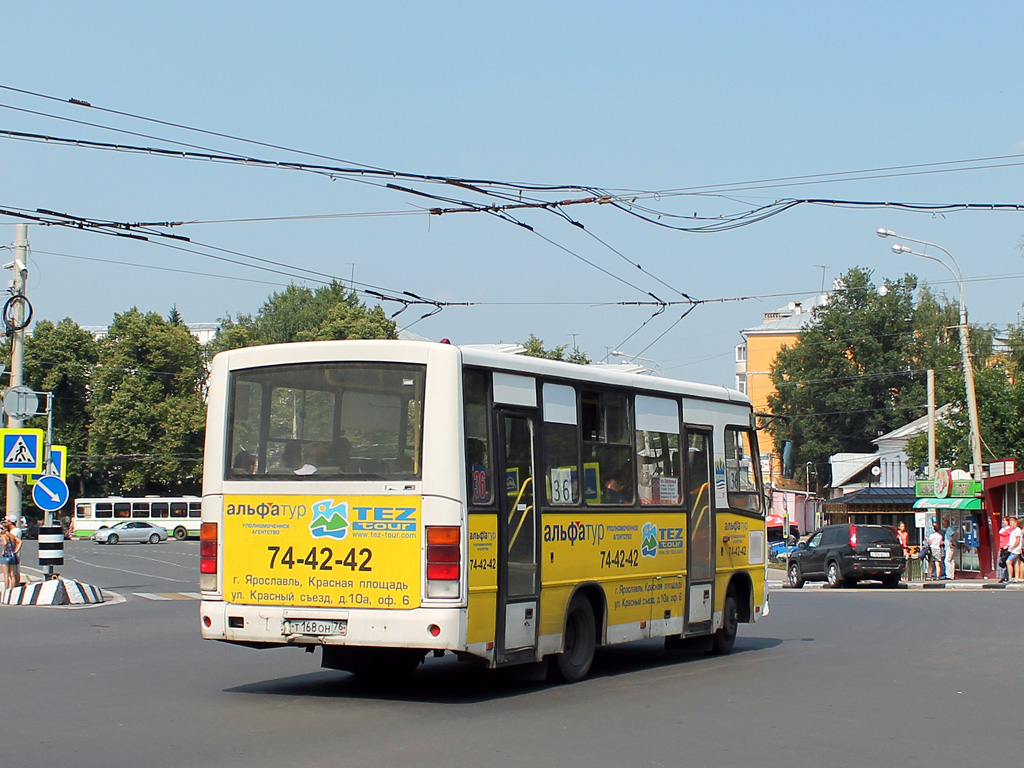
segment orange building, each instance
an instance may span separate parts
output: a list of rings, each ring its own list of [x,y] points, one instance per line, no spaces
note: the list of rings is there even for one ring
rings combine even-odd
[[[771,368],[782,346],[793,346],[798,339],[802,329],[811,321],[813,309],[827,302],[829,294],[820,294],[803,300],[791,302],[786,306],[764,313],[762,324],[741,331],[744,341],[736,347],[736,388],[751,398],[755,413],[769,413],[768,397],[775,391],[771,378]],[[761,457],[762,472],[766,483],[778,485],[781,478],[781,463],[771,435],[767,430],[758,430],[758,440]]]

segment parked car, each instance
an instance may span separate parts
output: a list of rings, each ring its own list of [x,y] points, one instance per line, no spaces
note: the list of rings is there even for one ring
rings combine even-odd
[[[155,544],[168,539],[168,533],[165,528],[145,522],[137,521],[122,521],[108,528],[103,528],[95,532],[92,537],[93,541],[97,543],[117,544],[122,541],[127,542],[134,542]]]
[[[896,588],[906,567],[906,559],[894,529],[890,526],[850,524],[828,525],[813,533],[807,542],[801,542],[788,557],[787,568],[788,582],[791,587],[800,588],[807,581],[826,581],[831,588],[850,586],[862,580],[879,580],[888,588]]]

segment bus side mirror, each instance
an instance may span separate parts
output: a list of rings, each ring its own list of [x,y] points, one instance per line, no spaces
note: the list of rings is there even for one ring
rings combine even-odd
[[[782,444],[781,458],[782,468],[782,477],[785,479],[793,479],[795,475],[795,467],[793,453],[793,444],[791,440],[785,440]]]

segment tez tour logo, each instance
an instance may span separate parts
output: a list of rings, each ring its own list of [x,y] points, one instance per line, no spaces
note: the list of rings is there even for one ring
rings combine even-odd
[[[309,525],[310,531],[314,538],[330,538],[342,540],[347,536],[349,527],[347,502],[340,502],[336,504],[333,499],[325,499],[312,504],[312,519]]]

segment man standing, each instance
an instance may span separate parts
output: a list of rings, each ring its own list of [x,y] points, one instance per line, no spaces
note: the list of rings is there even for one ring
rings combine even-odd
[[[941,580],[942,576],[943,558],[944,554],[943,547],[944,538],[938,520],[933,520],[931,533],[927,536],[927,544],[929,551],[931,565],[929,577],[933,580]]]
[[[955,561],[956,547],[959,536],[959,532],[956,526],[951,522],[950,518],[944,518],[944,579],[953,580],[955,573]]]

